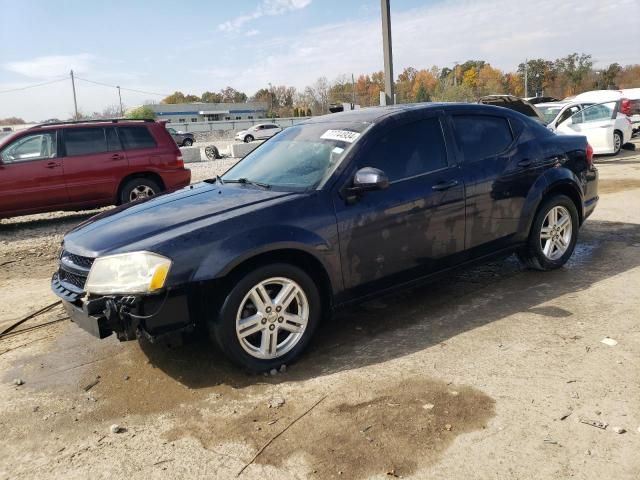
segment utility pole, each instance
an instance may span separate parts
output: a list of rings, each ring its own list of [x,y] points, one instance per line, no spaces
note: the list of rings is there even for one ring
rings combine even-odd
[[[454,62],[454,72],[453,70],[454,76],[454,87],[457,87],[457,76],[458,62]]]
[[[70,73],[72,85],[73,93],[74,107],[75,115],[74,120],[78,120],[78,113],[77,102],[75,85],[73,69],[72,71],[71,69]]]
[[[355,108],[356,100],[355,81],[354,75],[352,72],[352,109]]]
[[[524,98],[528,97],[528,59],[525,59],[524,70]]]
[[[390,13],[390,0],[381,0],[382,20],[383,46],[385,79],[385,97],[386,105],[390,105],[394,103],[394,84],[392,52],[391,20]]]
[[[120,111],[120,116],[123,117],[124,117],[123,107],[121,95],[121,91],[120,86],[117,86],[118,93],[119,97]]]

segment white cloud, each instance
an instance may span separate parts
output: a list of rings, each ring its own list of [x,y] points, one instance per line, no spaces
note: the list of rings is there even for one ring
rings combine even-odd
[[[452,66],[455,61],[482,59],[501,69],[512,71],[526,58],[557,58],[573,52],[590,53],[598,66],[614,62],[623,64],[639,62],[636,50],[640,40],[639,32],[630,33],[626,39],[610,32],[620,32],[620,11],[630,18],[640,16],[640,3],[636,0],[563,0],[538,0],[534,9],[529,0],[457,0],[402,12],[392,12],[392,25],[394,60],[394,72],[396,76],[406,67],[427,68],[433,65]],[[331,79],[342,74],[374,72],[383,69],[381,22],[378,18],[330,24],[288,37],[280,37],[261,44],[263,51],[257,51],[255,61],[243,70],[238,70],[234,86],[251,92],[268,82],[303,87],[322,75]]]
[[[28,60],[9,62],[2,65],[6,70],[26,76],[31,78],[44,79],[62,76],[69,73],[71,69],[78,73],[83,73],[90,70],[95,59],[92,54],[82,53],[84,54],[43,56]]]
[[[238,30],[247,23],[265,16],[276,16],[285,14],[289,12],[302,9],[308,6],[312,0],[262,0],[262,3],[251,13],[239,16],[223,23],[218,26],[219,30],[227,32],[232,32]]]
[[[260,32],[260,31],[256,29],[254,29],[247,31],[245,34],[246,37],[250,37],[257,36]]]

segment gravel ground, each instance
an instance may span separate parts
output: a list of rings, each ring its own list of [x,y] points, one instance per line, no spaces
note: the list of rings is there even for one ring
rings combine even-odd
[[[440,281],[358,306],[323,324],[303,359],[274,376],[250,376],[232,367],[204,338],[174,349],[142,342],[119,343],[113,337],[99,342],[66,320],[59,306],[38,316],[0,340],[0,426],[3,435],[0,478],[234,478],[259,479],[381,479],[397,477],[423,479],[602,479],[637,480],[640,476],[640,335],[638,320],[640,303],[640,154],[625,151],[621,156],[599,158],[601,201],[583,228],[575,254],[565,268],[547,274],[522,270],[513,258],[469,269]],[[56,300],[49,290],[49,277],[56,267],[55,252],[61,234],[90,214],[52,214],[1,221],[0,230],[0,329]],[[193,165],[194,182],[225,171],[230,160]]]

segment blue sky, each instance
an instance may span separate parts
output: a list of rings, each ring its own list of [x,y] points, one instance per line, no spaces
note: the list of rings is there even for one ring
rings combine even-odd
[[[79,78],[155,93],[170,93],[176,90],[197,94],[231,85],[250,94],[270,83],[291,85],[301,88],[323,75],[331,80],[339,76],[382,70],[380,0],[303,0],[185,1],[149,0],[128,1],[0,0],[0,117],[17,115],[30,120],[68,116],[73,109],[69,82],[59,82],[32,89],[5,93],[1,92],[63,78],[72,67]],[[640,63],[640,29],[624,28],[624,18],[640,18],[640,2],[636,0],[459,0],[391,0],[394,49],[394,64],[396,76],[404,67],[452,66],[453,62],[479,57],[502,69],[511,70],[527,57],[555,58],[574,51],[592,53],[597,63]],[[78,106],[88,113],[118,102],[115,89],[78,80]],[[123,89],[123,102],[130,106],[162,97]]]

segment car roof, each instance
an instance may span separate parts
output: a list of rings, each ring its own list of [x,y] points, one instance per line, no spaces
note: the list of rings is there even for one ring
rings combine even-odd
[[[580,103],[578,102],[568,101],[566,102],[548,102],[537,104],[536,107],[555,107],[553,106],[562,107],[571,104],[576,103]]]
[[[21,132],[37,130],[44,130],[60,128],[74,128],[98,126],[103,126],[111,124],[116,125],[138,125],[142,123],[158,123],[152,119],[101,119],[99,120],[66,121],[38,124],[21,131]]]
[[[451,102],[430,102],[426,103],[398,104],[400,105],[368,107],[350,111],[333,113],[320,116],[314,117],[303,122],[298,125],[342,122],[367,123],[378,123],[384,119],[391,117],[398,116],[409,112],[423,110],[444,110],[450,112],[470,112],[492,114],[498,113],[506,116],[515,114],[525,116],[514,110],[498,106],[473,103]]]

